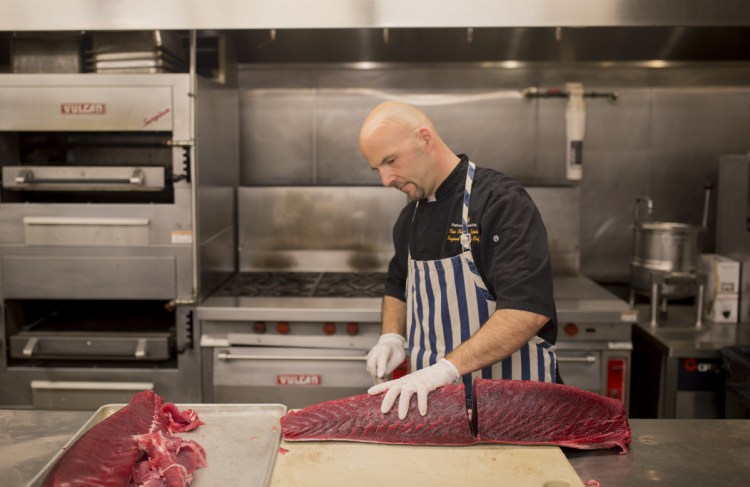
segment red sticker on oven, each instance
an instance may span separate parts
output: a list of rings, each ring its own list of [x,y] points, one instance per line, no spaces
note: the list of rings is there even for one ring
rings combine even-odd
[[[321,375],[301,374],[277,374],[277,385],[298,386],[321,386]]]
[[[143,119],[143,125],[144,127],[156,122],[160,119],[166,115],[171,112],[170,108],[166,108],[162,110],[161,110],[152,116]]]
[[[106,105],[103,103],[62,103],[60,106],[61,114],[66,115],[104,115],[106,112]]]

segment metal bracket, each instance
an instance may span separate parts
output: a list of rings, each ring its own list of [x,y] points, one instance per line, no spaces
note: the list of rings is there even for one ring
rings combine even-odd
[[[526,98],[569,98],[570,94],[568,91],[557,88],[553,88],[542,90],[535,87],[531,87],[523,90],[523,96]],[[619,98],[619,94],[616,92],[595,92],[584,92],[583,97],[586,98],[608,98],[610,102],[616,102]]]

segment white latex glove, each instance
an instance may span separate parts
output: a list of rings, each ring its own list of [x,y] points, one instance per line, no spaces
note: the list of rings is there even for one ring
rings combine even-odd
[[[368,352],[367,359],[366,368],[369,374],[374,377],[381,378],[390,373],[405,360],[405,339],[402,335],[395,333],[387,333],[380,336],[378,343]]]
[[[416,392],[419,413],[423,416],[427,414],[427,402],[428,394],[437,388],[456,382],[460,377],[458,369],[449,361],[443,358],[439,360],[436,364],[409,374],[401,378],[373,386],[368,390],[368,394],[375,395],[387,390],[381,405],[381,412],[386,413],[391,409],[396,399],[400,395],[398,410],[398,417],[403,420],[407,415],[411,398]]]

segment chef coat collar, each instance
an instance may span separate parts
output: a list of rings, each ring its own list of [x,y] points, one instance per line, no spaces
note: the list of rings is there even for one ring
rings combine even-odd
[[[444,181],[440,184],[435,193],[435,199],[439,200],[453,195],[456,185],[461,184],[462,189],[465,179],[469,160],[467,155],[463,154],[458,155],[461,159],[454,169]]]

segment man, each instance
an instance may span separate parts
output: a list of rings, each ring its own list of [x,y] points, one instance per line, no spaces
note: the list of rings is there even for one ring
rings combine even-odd
[[[492,169],[478,168],[464,156],[457,156],[448,148],[427,116],[416,108],[399,102],[386,102],[377,106],[364,121],[360,134],[360,150],[372,168],[378,172],[383,185],[393,187],[405,193],[411,202],[403,209],[393,228],[395,254],[390,263],[382,307],[382,336],[368,354],[367,371],[381,380],[404,360],[407,339],[412,373],[398,379],[378,384],[367,390],[371,395],[386,391],[381,407],[383,414],[389,411],[399,397],[398,416],[405,419],[411,398],[416,393],[419,413],[426,415],[428,393],[463,377],[469,402],[472,374],[480,377],[556,382],[557,376],[555,349],[557,326],[546,232],[534,203],[518,182]]]

